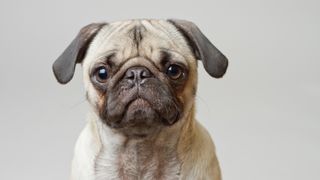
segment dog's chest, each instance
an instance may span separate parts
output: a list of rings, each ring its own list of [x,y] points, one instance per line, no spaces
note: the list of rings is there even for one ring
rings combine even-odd
[[[154,179],[161,180],[175,180],[179,179],[180,173],[180,163],[177,158],[177,155],[175,151],[164,147],[152,147],[151,144],[140,144],[132,143],[134,144],[129,144],[124,147],[111,147],[102,149],[99,154],[96,160],[95,167],[95,174],[96,180],[118,179],[129,180],[150,180]]]

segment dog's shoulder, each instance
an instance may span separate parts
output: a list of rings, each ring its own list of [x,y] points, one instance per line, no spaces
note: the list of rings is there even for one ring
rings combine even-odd
[[[97,132],[97,128],[96,124],[93,119],[88,118],[88,121],[77,140],[74,151],[74,155],[72,163],[72,165],[71,180],[93,180],[95,176],[93,176],[95,171],[94,166],[96,157],[99,152],[101,148],[101,144],[99,140],[99,136]]]
[[[219,163],[216,155],[215,148],[213,141],[210,136],[209,132],[198,122],[196,120],[194,128],[194,131],[191,144],[190,149],[186,154],[184,164],[187,165],[183,167],[183,174],[186,179],[192,178],[199,179],[208,179],[219,180],[221,179],[221,175]]]

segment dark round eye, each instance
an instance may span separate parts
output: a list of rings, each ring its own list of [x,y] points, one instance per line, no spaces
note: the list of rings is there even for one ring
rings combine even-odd
[[[103,83],[107,81],[108,76],[108,72],[106,67],[102,66],[100,67],[98,67],[95,74],[96,78],[97,81]]]
[[[173,64],[174,65],[170,65],[168,68],[166,73],[170,78],[175,80],[180,78],[183,74],[183,71],[181,67],[177,65]]]

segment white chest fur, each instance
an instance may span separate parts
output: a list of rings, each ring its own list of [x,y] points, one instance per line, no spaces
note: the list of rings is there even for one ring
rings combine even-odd
[[[82,132],[77,142],[75,149],[71,176],[71,180],[111,180],[115,179],[136,180],[150,180],[154,179],[161,180],[174,180],[179,179],[187,180],[200,179],[221,180],[220,170],[213,143],[208,133],[199,123],[195,123],[193,130],[188,130],[189,135],[183,134],[179,137],[188,137],[188,141],[177,144],[178,136],[165,132],[166,136],[161,136],[155,140],[143,141],[129,140],[123,136],[118,134],[103,124],[97,117],[93,115]],[[176,151],[180,149],[180,154]]]
[[[169,180],[179,179],[180,169],[180,164],[173,150],[170,153],[170,150],[165,148],[153,147],[147,142],[125,142],[128,143],[121,147],[113,147],[116,149],[110,150],[109,151],[107,147],[102,149],[97,158],[95,164],[95,174],[97,180],[114,179],[142,180],[160,179],[164,179]],[[110,154],[110,151],[111,151],[115,154]],[[164,150],[166,153],[164,154]]]

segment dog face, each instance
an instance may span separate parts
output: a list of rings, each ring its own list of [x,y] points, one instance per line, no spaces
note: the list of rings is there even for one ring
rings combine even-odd
[[[128,136],[143,137],[153,134],[184,119],[189,113],[194,101],[197,86],[197,59],[201,59],[208,73],[214,77],[222,77],[226,70],[228,62],[224,55],[217,50],[192,22],[180,20],[130,20],[104,24],[91,24],[83,28],[75,39],[53,65],[55,75],[60,83],[66,83],[71,80],[76,63],[82,62],[83,68],[84,82],[88,100],[102,121],[107,125]]]

